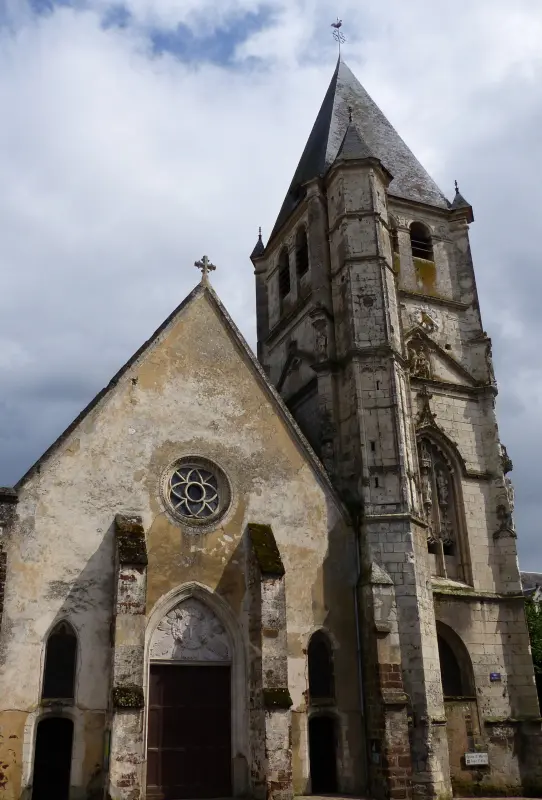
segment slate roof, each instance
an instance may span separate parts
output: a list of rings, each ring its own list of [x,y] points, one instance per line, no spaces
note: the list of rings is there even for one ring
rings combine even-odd
[[[262,255],[265,251],[265,247],[262,240],[262,234],[260,228],[259,236],[256,244],[251,254],[250,258],[252,259],[257,258]]]
[[[455,192],[455,196],[451,206],[452,210],[467,209],[469,213],[468,218],[469,222],[473,222],[474,218],[472,209],[471,205],[463,196],[460,192],[456,181]]]
[[[271,239],[282,226],[303,197],[300,187],[309,180],[325,175],[337,157],[349,125],[350,116],[361,141],[374,157],[378,158],[393,177],[389,190],[390,194],[405,199],[435,206],[444,209],[450,209],[449,202],[344,62],[339,60],[330,84],[272,232]]]
[[[368,146],[362,139],[354,123],[350,122],[348,126],[335,161],[368,158],[376,158]]]

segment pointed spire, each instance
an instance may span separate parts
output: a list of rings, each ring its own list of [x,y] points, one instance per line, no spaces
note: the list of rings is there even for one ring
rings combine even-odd
[[[465,209],[467,212],[467,218],[469,223],[472,223],[474,221],[474,217],[471,204],[466,200],[462,195],[459,190],[458,183],[456,179],[455,184],[455,196],[453,201],[451,205],[451,210],[456,210]]]
[[[252,259],[257,258],[264,254],[265,248],[262,238],[262,230],[260,226],[259,230],[259,234],[257,242],[254,248],[250,257]]]
[[[280,229],[303,197],[302,185],[315,178],[323,177],[334,162],[344,141],[348,126],[353,123],[362,142],[393,176],[389,189],[391,195],[449,210],[450,205],[438,187],[424,169],[384,115],[352,73],[342,58],[339,58],[331,81],[273,230],[271,237]]]

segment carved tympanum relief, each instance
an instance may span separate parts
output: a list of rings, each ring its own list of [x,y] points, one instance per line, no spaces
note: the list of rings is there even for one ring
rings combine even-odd
[[[231,661],[230,646],[225,628],[211,609],[195,598],[190,598],[181,602],[165,616],[158,626],[152,637],[150,655],[152,659],[180,661]]]

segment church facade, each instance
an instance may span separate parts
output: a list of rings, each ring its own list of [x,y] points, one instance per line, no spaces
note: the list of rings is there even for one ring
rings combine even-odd
[[[268,243],[259,238],[254,253],[259,357],[255,358],[208,282],[209,261],[201,261],[202,281],[13,489],[0,489],[0,792],[6,800],[88,798],[118,800],[251,797],[261,800],[328,794],[398,799],[533,793],[542,790],[542,735],[517,559],[510,460],[498,436],[490,340],[482,328],[468,234],[474,211],[458,191],[450,204],[345,64],[340,60]]]

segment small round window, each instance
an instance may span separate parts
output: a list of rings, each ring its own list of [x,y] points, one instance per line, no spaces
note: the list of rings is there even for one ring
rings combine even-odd
[[[208,524],[216,519],[227,509],[230,499],[230,494],[228,482],[222,470],[207,460],[195,458],[185,458],[176,463],[169,471],[167,484],[164,488],[167,501],[175,515],[187,522],[196,525]]]

